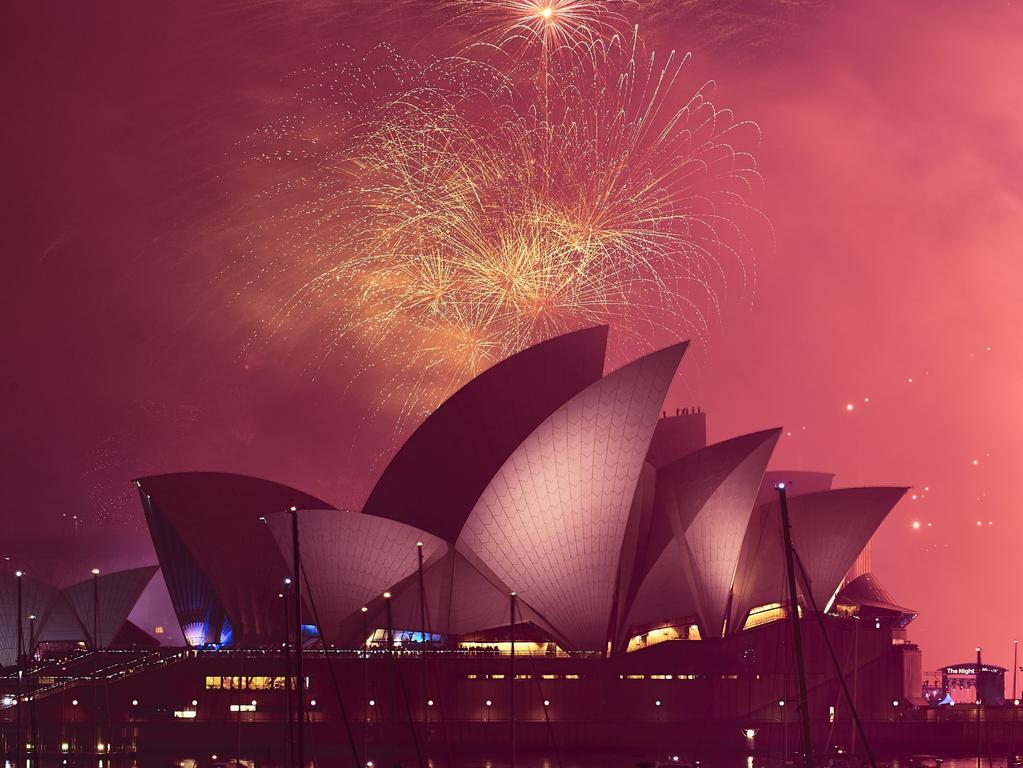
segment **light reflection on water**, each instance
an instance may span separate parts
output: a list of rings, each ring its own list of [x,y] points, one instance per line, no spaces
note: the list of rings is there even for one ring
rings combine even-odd
[[[564,754],[557,756],[524,754],[516,760],[517,768],[642,768],[670,768],[675,765],[691,768],[800,768],[796,763],[783,764],[777,759],[768,761],[763,758],[729,756],[717,758],[711,756],[694,764],[684,760],[674,762],[671,754],[659,760],[616,755]],[[238,764],[234,760],[202,761],[193,758],[149,757],[141,756],[98,760],[87,757],[68,759],[55,758],[25,761],[24,768],[254,768],[286,768],[280,764],[245,760]],[[984,758],[979,762],[976,757],[948,757],[941,764],[941,768],[1008,768],[1007,758]],[[455,758],[454,768],[506,768],[508,762],[477,757]],[[308,768],[351,768],[351,760],[333,756],[328,759],[309,763]],[[879,768],[908,768],[904,759],[882,759],[877,760]],[[414,758],[389,766],[371,764],[375,768],[417,768],[418,764]],[[448,763],[424,760],[425,768],[444,768]],[[15,768],[15,761],[4,760],[2,768]],[[827,766],[828,762],[820,762],[821,767]]]

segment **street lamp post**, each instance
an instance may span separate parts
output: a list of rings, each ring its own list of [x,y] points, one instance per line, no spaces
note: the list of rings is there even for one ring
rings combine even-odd
[[[287,576],[284,580],[284,586],[280,596],[283,600],[283,620],[284,639],[283,646],[285,681],[287,751],[289,768],[295,768],[295,747],[293,717],[293,702],[291,657],[289,595],[291,584],[291,578]]]
[[[297,764],[298,768],[305,768],[305,744],[304,740],[305,730],[305,683],[303,669],[302,636],[302,599],[301,580],[303,575],[300,556],[298,508],[292,505],[289,509],[291,516],[294,595],[293,593],[295,662],[296,686],[296,721],[297,725],[296,746]]]
[[[515,635],[517,592],[510,592],[510,665],[509,710],[510,732],[510,767],[515,768],[516,752],[516,728],[515,705],[515,681],[516,677],[515,668],[516,644]]]
[[[1013,693],[1012,697],[1014,701],[1017,697],[1017,673],[1019,669],[1018,658],[1018,650],[1019,640],[1017,639],[1013,641],[1014,646],[1013,661]]]
[[[16,626],[15,630],[17,650],[17,685],[16,718],[17,727],[16,740],[17,768],[22,768],[25,742],[23,730],[22,713],[23,678],[25,669],[25,662],[22,621],[23,601],[23,571],[19,570],[15,572],[17,581],[17,593]]]
[[[793,549],[785,483],[779,483],[776,488],[778,494],[785,555],[789,597],[790,603],[789,608],[792,627],[796,660],[798,689],[802,728],[802,761],[805,768],[813,768],[813,754],[809,715],[807,686],[799,614],[798,596],[793,558]]]
[[[982,651],[981,647],[976,647],[976,672],[975,676],[976,694],[977,722],[977,768],[981,768],[982,752],[982,694],[981,690],[982,678]]]
[[[26,652],[27,688],[27,693],[29,704],[29,725],[30,741],[36,754],[39,750],[38,733],[34,697],[35,677],[34,670],[29,662],[34,655],[35,645],[35,629],[37,616],[33,613],[28,615],[29,623],[29,644]]]
[[[368,606],[362,606],[360,610],[362,630],[362,641],[361,645],[363,657],[363,695],[362,699],[363,707],[363,720],[365,724],[364,733],[364,752],[368,754],[369,748],[369,741],[370,737],[368,700],[370,696],[369,675],[369,641],[367,623]]]
[[[396,705],[397,695],[394,644],[394,636],[393,617],[391,601],[392,594],[386,590],[383,594],[385,609],[385,636],[389,685],[389,722],[388,726],[391,748],[394,748],[397,743],[397,722]]]
[[[1015,741],[1015,731],[1018,712],[1017,673],[1019,669],[1018,658],[1018,651],[1019,639],[1013,641],[1014,650],[1013,653],[1013,672],[1011,704],[1013,709],[1010,730],[1009,759],[1008,764],[1009,768],[1014,768],[1016,756]]]
[[[99,597],[98,580],[100,572],[99,568],[93,568],[91,572],[93,576],[93,631],[92,635],[93,645],[93,650],[98,651],[101,646],[99,639],[99,622],[98,618],[99,602]]]
[[[91,682],[93,693],[94,743],[96,747],[97,765],[101,759],[100,754],[102,750],[101,743],[103,745],[98,708],[98,691],[97,682],[99,663],[99,651],[100,647],[99,636],[99,590],[98,583],[100,572],[99,568],[93,568],[91,572],[93,577],[93,623],[92,634],[93,656],[93,673]]]

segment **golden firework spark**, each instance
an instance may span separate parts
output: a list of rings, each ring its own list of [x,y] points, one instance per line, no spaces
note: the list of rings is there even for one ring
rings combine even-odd
[[[486,44],[521,55],[523,51],[533,48],[546,52],[569,53],[590,48],[596,41],[609,40],[626,29],[626,20],[617,9],[636,3],[627,0],[611,3],[598,0],[448,0],[447,4],[457,21],[470,27],[473,33],[469,40],[470,44]]]

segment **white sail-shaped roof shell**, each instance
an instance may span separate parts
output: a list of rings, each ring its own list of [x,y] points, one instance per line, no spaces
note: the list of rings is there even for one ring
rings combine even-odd
[[[551,621],[574,648],[596,649],[606,647],[619,555],[636,487],[662,403],[686,346],[682,343],[641,358],[599,380],[559,408],[523,441],[490,482],[464,525],[456,547],[475,556],[537,612]]]
[[[907,489],[899,487],[868,487],[842,489],[796,496],[788,499],[793,548],[806,571],[809,585],[799,578],[801,594],[811,594],[819,610],[825,610],[840,585],[845,574],[871,536]],[[746,534],[736,575],[731,626],[736,630],[741,630],[751,609],[768,604],[789,602],[785,582],[785,565],[778,501],[759,506],[752,516]]]

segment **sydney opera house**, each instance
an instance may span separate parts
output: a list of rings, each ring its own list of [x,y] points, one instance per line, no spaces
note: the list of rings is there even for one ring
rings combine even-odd
[[[766,430],[707,445],[705,413],[664,404],[687,344],[672,345],[604,374],[607,329],[599,326],[555,338],[510,357],[465,384],[423,422],[386,466],[361,509],[347,509],[267,480],[201,471],[140,478],[136,482],[162,574],[189,649],[154,648],[131,643],[53,661],[31,647],[36,717],[61,724],[59,733],[38,733],[38,748],[61,751],[168,749],[175,743],[208,750],[277,754],[286,747],[280,724],[292,714],[294,626],[300,625],[309,740],[323,754],[357,752],[364,761],[389,750],[434,754],[453,744],[494,744],[508,738],[545,748],[569,745],[746,748],[756,739],[796,739],[797,706],[791,610],[798,611],[805,650],[811,719],[820,730],[851,722],[839,679],[851,680],[858,711],[875,729],[899,720],[920,698],[920,652],[905,636],[915,612],[900,607],[864,567],[863,549],[906,489],[895,487],[832,488],[832,474],[767,469],[781,430]],[[91,649],[109,645],[124,628],[125,607],[104,604],[102,643],[91,636],[87,586],[46,592],[57,624]],[[777,484],[785,484],[797,574],[798,606],[789,600]],[[10,627],[11,587],[4,588],[2,628]],[[150,570],[120,589],[128,602]],[[2,636],[5,665],[14,657],[12,637]],[[302,569],[293,573],[296,528]],[[296,586],[301,588],[300,622],[294,622]],[[843,670],[838,675],[826,638]]]

